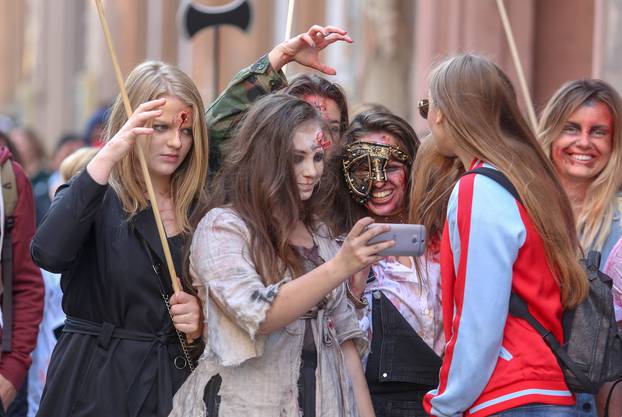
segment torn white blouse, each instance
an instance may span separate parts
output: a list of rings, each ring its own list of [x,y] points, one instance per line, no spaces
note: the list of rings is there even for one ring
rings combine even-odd
[[[299,416],[298,397],[298,382],[305,325],[300,318],[284,328],[266,335],[259,334],[258,329],[282,285],[292,279],[287,275],[274,285],[264,285],[251,260],[249,245],[249,233],[245,224],[232,209],[216,208],[207,213],[198,226],[193,238],[190,257],[190,269],[193,281],[203,302],[206,347],[197,367],[175,395],[170,417],[204,417],[206,412],[203,400],[204,388],[213,375],[221,374],[219,417],[280,417]],[[358,416],[351,384],[340,345],[344,341],[353,339],[361,355],[367,350],[368,343],[359,327],[353,307],[347,302],[343,284],[329,294],[326,306],[318,312],[317,318],[310,319],[317,349],[318,361],[316,373],[316,416],[345,417]],[[313,236],[321,257],[328,262],[336,253],[339,247],[321,232]]]

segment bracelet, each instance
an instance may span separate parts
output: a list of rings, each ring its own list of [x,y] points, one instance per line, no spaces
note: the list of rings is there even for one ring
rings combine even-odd
[[[368,302],[366,298],[362,297],[359,299],[352,293],[349,287],[349,285],[346,285],[347,294],[346,292],[346,294],[348,299],[353,305],[356,309],[362,309],[368,306]]]

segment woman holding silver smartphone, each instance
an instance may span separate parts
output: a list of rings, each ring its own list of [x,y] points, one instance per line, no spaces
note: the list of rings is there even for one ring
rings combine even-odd
[[[388,256],[353,276],[349,284],[349,299],[356,308],[360,325],[371,340],[370,354],[364,358],[366,380],[369,386],[376,415],[380,417],[402,416],[416,417],[425,415],[421,403],[424,393],[437,384],[443,346],[440,300],[440,274],[437,262],[430,260],[418,265],[412,256]],[[414,131],[405,120],[388,112],[368,111],[355,117],[342,139],[343,147],[332,168],[335,177],[334,181],[340,189],[335,193],[339,210],[333,210],[332,223],[337,231],[345,233],[355,221],[365,216],[372,216],[376,223],[407,223],[412,165],[420,143]]]
[[[359,327],[355,311],[346,299],[344,282],[357,271],[380,259],[377,253],[392,246],[393,242],[367,244],[386,228],[365,229],[373,219],[362,219],[356,223],[340,248],[330,237],[327,228],[317,217],[318,195],[323,194],[324,153],[329,145],[325,121],[311,104],[289,95],[273,94],[261,99],[252,106],[232,140],[221,171],[215,179],[208,203],[198,209],[198,223],[191,247],[189,270],[203,302],[207,324],[205,333],[206,349],[196,369],[175,397],[173,416],[204,415],[203,394],[207,385],[207,415],[223,417],[241,416],[252,417],[295,415],[343,417],[373,416],[373,411],[359,355],[367,351],[368,343]]]

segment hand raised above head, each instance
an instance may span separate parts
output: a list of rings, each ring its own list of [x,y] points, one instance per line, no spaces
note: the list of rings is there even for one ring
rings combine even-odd
[[[322,63],[319,58],[319,52],[329,45],[338,41],[344,41],[348,43],[353,43],[352,39],[348,36],[346,31],[340,28],[332,26],[324,26],[314,25],[307,31],[283,42],[275,47],[269,54],[269,59],[272,66],[277,72],[286,64],[293,61],[305,66],[315,69],[329,75],[336,75],[335,69]]]

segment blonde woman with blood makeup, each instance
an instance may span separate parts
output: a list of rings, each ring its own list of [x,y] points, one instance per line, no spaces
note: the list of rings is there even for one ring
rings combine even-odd
[[[582,247],[586,254],[593,250],[601,252],[600,268],[614,279],[614,305],[618,322],[622,327],[622,230],[620,202],[622,181],[622,128],[619,121],[622,116],[622,101],[617,91],[604,81],[595,79],[571,81],[561,86],[548,102],[541,115],[539,127],[539,140],[554,166],[559,179],[571,202]],[[577,400],[577,408],[581,415],[597,416],[594,396],[580,393]],[[612,384],[605,384],[597,397],[598,410],[603,416],[603,407]],[[622,409],[622,385],[618,383],[610,410]]]
[[[183,345],[200,339],[203,323],[199,299],[186,276],[181,276],[183,290],[173,295],[161,246],[140,170],[135,146],[144,146],[145,155],[176,270],[182,271],[182,246],[190,239],[190,215],[195,204],[203,198],[203,179],[207,174],[207,141],[202,100],[196,87],[189,77],[176,67],[152,60],[138,66],[129,74],[126,84],[130,102],[135,111],[128,120],[120,95],[113,106],[107,128],[105,144],[82,171],[58,190],[51,208],[30,245],[33,258],[41,268],[62,274],[63,309],[67,316],[65,326],[53,353],[38,416],[77,416],[164,417],[170,412],[174,393],[189,374],[192,358],[185,354]]]

